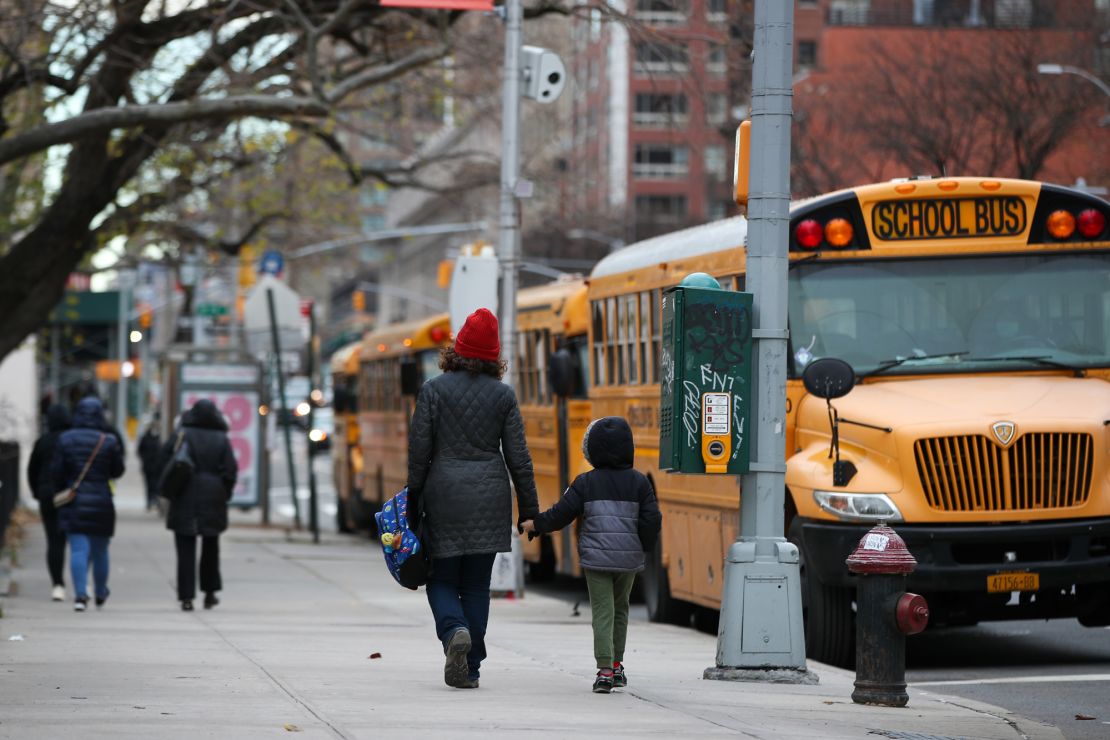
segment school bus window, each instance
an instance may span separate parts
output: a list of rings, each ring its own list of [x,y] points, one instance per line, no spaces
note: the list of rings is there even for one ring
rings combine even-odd
[[[359,405],[365,409],[370,409],[370,392],[371,382],[370,363],[360,363],[359,370],[361,380],[358,385]]]
[[[640,293],[638,297],[639,302],[640,330],[639,337],[637,342],[643,383],[647,384],[655,382],[653,367],[654,363],[651,354],[651,334],[652,316],[650,304],[650,293],[645,291]]]
[[[547,363],[549,352],[549,333],[547,329],[536,333],[533,345],[536,369],[535,380],[535,385],[538,402],[544,405],[549,405],[552,401],[548,382]]]
[[[628,383],[633,384],[640,383],[638,372],[638,355],[636,347],[638,337],[637,316],[637,297],[635,293],[624,297],[624,317],[625,325],[624,329],[625,337],[624,352],[627,358]]]
[[[659,382],[658,369],[658,365],[661,354],[661,296],[659,289],[654,289],[650,292],[651,308],[652,332],[653,362],[652,364],[653,370],[653,374],[655,382]]]
[[[606,360],[608,385],[623,383],[623,374],[617,344],[617,305],[615,297],[611,297],[606,300],[605,310],[606,318]]]
[[[604,343],[605,339],[605,325],[603,301],[594,301],[592,307],[592,320],[593,351],[593,381],[595,386],[601,386],[606,384]]]
[[[732,279],[733,289],[734,290],[742,293],[745,289],[746,281],[746,276],[742,274],[736,276]]]

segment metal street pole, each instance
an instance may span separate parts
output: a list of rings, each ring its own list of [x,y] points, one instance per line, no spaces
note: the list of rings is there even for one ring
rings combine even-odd
[[[704,678],[805,683],[816,683],[816,676],[806,669],[797,548],[783,537],[783,512],[785,488],[785,393],[787,338],[786,324],[790,184],[789,180],[792,77],[793,1],[757,0],[755,7],[751,161],[747,256],[747,288],[754,296],[755,373],[753,379],[752,411],[756,421],[750,472],[742,477],[740,536],[727,553],[724,571],[725,579],[715,667],[706,669]]]
[[[314,455],[313,442],[311,435],[313,430],[315,401],[313,399],[313,391],[320,387],[316,383],[316,326],[314,306],[309,306],[309,339],[307,351],[307,372],[310,387],[309,400],[309,411],[307,415],[308,430],[306,434],[306,442],[308,465],[308,476],[310,496],[310,526],[314,543],[318,544],[320,540],[318,512],[318,500],[316,479],[313,464]]]
[[[514,192],[519,175],[520,63],[523,12],[521,0],[505,0],[505,19],[506,23],[503,80],[502,150],[499,211],[499,248],[502,274],[500,310],[500,325],[502,356],[506,363],[505,381],[512,386],[516,351],[516,338],[515,334],[517,279],[520,250],[519,217],[519,202]],[[523,551],[517,546],[513,555],[518,595],[523,593]]]
[[[119,313],[117,327],[117,337],[118,371],[116,407],[114,426],[122,435],[127,436],[126,422],[127,408],[127,377],[124,372],[124,363],[129,361],[130,349],[129,331],[130,305],[128,290],[129,274],[121,269],[118,274],[118,305]]]
[[[521,0],[505,0],[506,21],[503,90],[502,150],[499,211],[499,248],[502,270],[500,327],[503,356],[507,366],[505,381],[512,385],[515,360],[515,331],[517,279],[520,241],[519,228],[519,203],[514,193],[519,173],[520,61],[520,54],[523,10]]]
[[[277,419],[277,423],[281,425],[283,429],[290,489],[294,513],[294,525],[297,530],[301,530],[301,521],[299,503],[297,497],[297,491],[295,467],[293,456],[290,426],[292,422],[292,410],[288,408],[285,390],[284,373],[281,361],[281,350],[274,298],[272,288],[267,287],[266,291],[272,343],[273,354],[276,359],[276,374],[278,383],[279,399],[281,404]],[[283,411],[287,417],[283,422],[280,416]]]

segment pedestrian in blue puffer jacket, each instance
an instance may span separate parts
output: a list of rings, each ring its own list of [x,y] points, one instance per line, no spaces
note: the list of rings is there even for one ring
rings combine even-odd
[[[107,430],[101,402],[92,396],[78,402],[72,418],[72,428],[62,433],[55,448],[51,468],[55,491],[61,491],[74,484],[87,464],[88,468],[78,487],[75,500],[58,509],[58,524],[69,540],[71,554],[70,565],[75,594],[75,611],[84,611],[88,602],[87,581],[90,559],[93,567],[96,606],[101,607],[108,597],[109,554],[108,549],[110,538],[114,535],[115,511],[109,480],[120,477],[125,469],[121,447],[115,435]]]
[[[603,417],[590,423],[583,438],[583,453],[594,469],[577,477],[557,503],[549,510],[521,524],[528,533],[548,533],[562,529],[581,516],[578,542],[579,558],[589,589],[597,673],[593,686],[594,693],[609,693],[612,688],[628,685],[623,664],[627,633],[630,592],[637,572],[645,567],[645,552],[654,548],[661,526],[661,513],[650,481],[633,467],[635,448],[631,429],[623,417]]]

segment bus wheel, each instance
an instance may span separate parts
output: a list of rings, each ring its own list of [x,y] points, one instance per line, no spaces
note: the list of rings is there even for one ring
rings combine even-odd
[[[852,607],[853,589],[829,586],[807,573],[805,551],[800,541],[799,524],[796,520],[791,526],[790,540],[799,548],[799,562],[806,654],[813,660],[844,668],[853,668],[855,655],[855,619]]]
[[[347,516],[347,504],[345,500],[337,497],[336,502],[336,524],[338,532],[348,534],[353,531]]]
[[[555,559],[554,550],[549,535],[542,535],[540,545],[540,560],[536,562],[527,562],[527,570],[529,580],[535,583],[552,581],[555,576]]]
[[[1100,602],[1092,609],[1086,613],[1079,616],[1078,621],[1082,626],[1089,627],[1103,627],[1110,626],[1110,587],[1103,586]]]
[[[692,604],[672,598],[667,573],[661,562],[661,545],[658,540],[652,553],[647,554],[645,567],[642,573],[642,591],[649,618],[651,622],[689,625],[692,610]]]

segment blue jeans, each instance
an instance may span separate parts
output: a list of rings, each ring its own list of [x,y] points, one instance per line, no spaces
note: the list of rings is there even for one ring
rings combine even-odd
[[[435,619],[437,635],[445,649],[451,637],[458,629],[467,628],[471,637],[471,649],[467,657],[469,679],[479,678],[479,666],[486,656],[484,640],[489,614],[491,576],[495,553],[485,553],[433,559],[433,571],[426,588],[428,600]]]
[[[79,533],[70,533],[68,536],[71,550],[70,567],[76,598],[87,599],[87,577],[90,559],[92,563],[96,597],[102,599],[108,596],[109,555],[108,548],[110,538],[106,536],[90,535]]]

